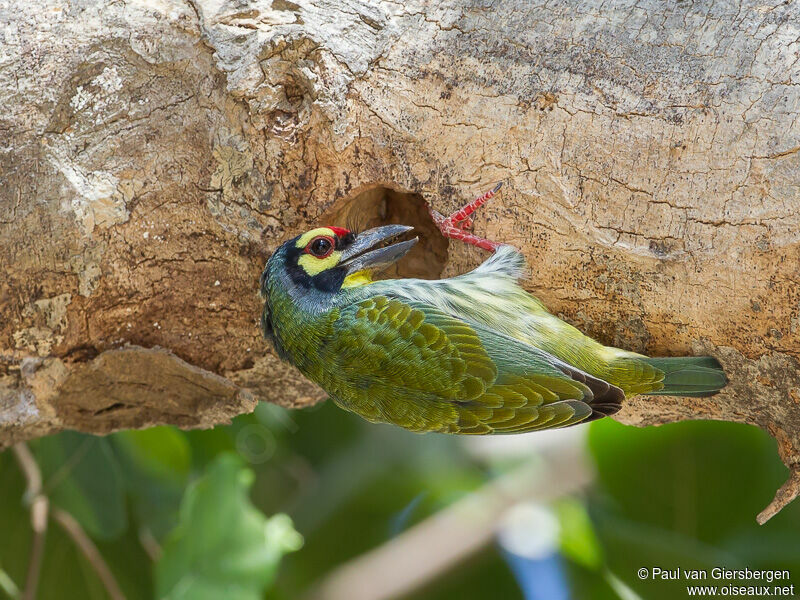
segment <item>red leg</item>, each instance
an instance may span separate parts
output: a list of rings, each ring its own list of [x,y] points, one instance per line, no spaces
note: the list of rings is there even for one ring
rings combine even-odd
[[[472,226],[473,220],[469,216],[491,199],[499,190],[502,186],[502,181],[492,189],[447,217],[429,207],[429,211],[434,221],[444,236],[451,239],[456,239],[489,251],[494,252],[501,244],[474,235],[465,230]]]

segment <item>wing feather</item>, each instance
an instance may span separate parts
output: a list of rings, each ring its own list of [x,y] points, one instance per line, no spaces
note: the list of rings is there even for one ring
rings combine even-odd
[[[329,376],[320,382],[338,404],[371,420],[396,423],[413,430],[481,434],[518,432],[571,425],[593,416],[591,403],[598,391],[606,396],[614,386],[579,371],[543,351],[443,312],[427,304],[377,296],[342,309],[333,332],[324,345],[321,358],[334,364]]]

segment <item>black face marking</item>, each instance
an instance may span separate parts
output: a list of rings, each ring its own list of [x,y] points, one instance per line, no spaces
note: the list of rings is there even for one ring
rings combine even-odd
[[[356,234],[350,232],[340,237],[336,237],[336,250],[342,251],[349,246],[354,242],[356,238]]]
[[[324,292],[335,293],[340,290],[346,275],[346,269],[342,267],[336,267],[326,270],[311,278],[312,285],[317,289]]]
[[[312,277],[298,264],[299,257],[306,252],[306,248],[297,248],[295,245],[297,238],[286,243],[286,256],[285,260],[286,270],[292,281],[295,285],[308,289],[313,288],[326,293],[335,293],[339,291],[347,274],[345,267],[335,267],[327,269]],[[339,250],[353,243],[355,236],[350,233],[340,238],[335,236],[336,249]]]

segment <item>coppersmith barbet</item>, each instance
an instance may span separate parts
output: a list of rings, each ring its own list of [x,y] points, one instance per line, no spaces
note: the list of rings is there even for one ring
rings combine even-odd
[[[260,281],[265,301],[261,322],[264,335],[271,341],[280,357],[295,365],[304,375],[321,386],[339,406],[372,421],[391,423],[411,430],[469,434],[512,433],[567,426],[618,412],[627,395],[643,394],[711,396],[728,382],[718,362],[712,357],[653,358],[600,344],[547,311],[541,302],[518,286],[525,265],[521,254],[512,247],[481,239],[466,231],[472,212],[494,195],[499,186],[448,217],[431,213],[443,234],[495,252],[473,272],[444,280],[396,279],[373,281],[370,275],[402,258],[418,238],[385,245],[413,229],[402,225],[389,225],[357,233],[336,227],[317,227],[281,245],[268,261]]]

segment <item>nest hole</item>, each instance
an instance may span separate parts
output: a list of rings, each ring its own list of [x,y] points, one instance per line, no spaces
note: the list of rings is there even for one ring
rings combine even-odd
[[[381,274],[380,278],[411,278],[437,279],[441,277],[447,259],[448,243],[434,223],[428,211],[427,204],[420,194],[402,192],[383,186],[373,186],[342,202],[335,212],[331,213],[326,222],[336,226],[344,227],[356,232],[379,226],[393,224],[409,225],[414,227],[414,234],[419,237],[419,241],[406,256]]]

